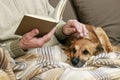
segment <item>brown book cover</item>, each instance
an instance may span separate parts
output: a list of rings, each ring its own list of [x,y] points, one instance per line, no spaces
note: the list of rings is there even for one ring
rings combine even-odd
[[[42,18],[38,18],[34,16],[28,15],[24,15],[24,16],[20,24],[15,33],[15,34],[20,35],[21,35],[21,36],[30,31],[34,29],[35,28],[37,28],[39,30],[40,34],[37,36],[40,37],[44,35],[49,32],[51,32],[49,31],[53,29],[53,26],[54,28],[57,24],[57,22],[43,19]]]

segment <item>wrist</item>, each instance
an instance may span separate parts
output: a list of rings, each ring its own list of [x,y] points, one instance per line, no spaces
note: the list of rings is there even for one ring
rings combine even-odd
[[[27,53],[19,46],[19,40],[16,40],[12,42],[10,46],[10,48],[12,52],[14,55],[13,57],[15,58],[23,55]]]
[[[24,42],[21,41],[21,38],[18,43],[19,47],[24,51],[25,51],[29,50],[24,46]]]

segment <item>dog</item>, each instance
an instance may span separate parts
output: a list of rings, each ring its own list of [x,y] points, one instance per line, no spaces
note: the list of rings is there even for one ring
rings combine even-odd
[[[70,37],[63,41],[64,50],[66,55],[68,56],[68,61],[66,61],[76,67],[80,67],[84,65],[86,61],[90,59],[91,57],[99,54],[103,52],[106,53],[114,52],[118,52],[120,51],[120,47],[118,46],[116,46],[112,45],[107,35],[104,30],[100,27],[97,27],[97,28],[94,26],[90,25],[86,25],[87,30],[88,28],[89,34],[87,36],[83,37],[78,37],[80,36],[76,33],[71,35]]]

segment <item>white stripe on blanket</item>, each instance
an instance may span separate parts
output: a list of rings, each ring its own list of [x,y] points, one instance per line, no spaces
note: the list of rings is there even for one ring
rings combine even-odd
[[[38,64],[41,65],[42,68],[49,66],[53,67],[53,68],[57,67],[55,68],[63,68],[70,67],[70,65],[66,63],[63,62],[63,57],[65,57],[64,60],[66,59],[66,56],[61,54],[64,53],[60,51],[63,51],[57,46],[53,46],[55,47],[48,47],[38,48],[37,51],[40,55],[39,59],[38,60]]]
[[[102,67],[98,68],[94,70],[88,70],[90,71],[86,70],[88,71],[84,70],[81,70],[77,68],[75,69],[67,68],[59,80],[116,80],[120,79],[120,69],[118,68],[113,68]]]
[[[107,54],[106,53],[102,53],[96,56],[94,56],[88,61],[86,63],[83,67],[79,68],[67,68],[60,79],[61,80],[120,80],[120,67],[119,69],[120,65],[120,53],[113,53],[115,52]]]
[[[35,70],[40,69],[38,73],[37,74],[40,73],[42,73],[49,70],[56,68],[62,68],[62,70],[66,68],[70,67],[70,65],[66,63],[63,62],[66,60],[66,55],[61,53],[64,53],[60,51],[63,51],[59,48],[61,47],[55,46],[53,47],[49,47],[37,48],[37,51],[39,55],[39,57],[36,61],[32,61],[24,63],[22,64],[24,65],[26,64],[27,65],[25,69],[24,67],[23,70],[17,73],[16,72],[16,77],[17,79],[26,80],[30,80],[28,79],[34,77],[31,75],[33,75],[32,73],[36,74],[37,73],[33,73],[38,71]],[[16,67],[13,69],[20,70],[21,70],[22,65],[21,63],[21,67],[17,67]],[[21,68],[19,69],[17,68]],[[60,72],[61,74],[61,71]]]

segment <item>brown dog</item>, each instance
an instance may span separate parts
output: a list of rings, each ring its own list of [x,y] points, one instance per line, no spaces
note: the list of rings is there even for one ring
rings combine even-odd
[[[91,56],[96,55],[103,52],[107,53],[115,51],[116,53],[116,51],[120,51],[120,47],[114,46],[113,46],[109,40],[108,36],[106,34],[103,29],[99,27],[95,28],[94,26],[86,25],[87,28],[89,32],[88,36],[86,36],[82,38],[78,38],[78,34],[77,33],[72,35],[72,36],[65,40],[64,44],[65,48],[64,47],[65,52],[69,58],[69,62],[72,63],[73,66],[79,67],[83,65],[86,61],[90,59]]]

